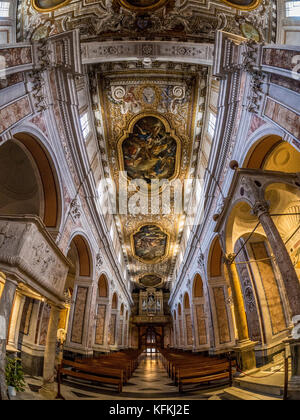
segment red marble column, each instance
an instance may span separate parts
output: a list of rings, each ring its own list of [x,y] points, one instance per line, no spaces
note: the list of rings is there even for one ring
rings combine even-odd
[[[7,278],[5,284],[3,292],[1,297],[0,304],[0,400],[7,400],[7,387],[5,377],[6,353],[6,348],[10,316],[12,309],[13,304],[16,291],[18,285],[16,281]]]
[[[269,213],[269,205],[265,202],[257,202],[253,209],[253,212],[258,218],[265,232],[275,257],[277,265],[282,277],[285,287],[286,294],[288,299],[292,317],[300,315],[300,286],[298,278],[289,254],[285,245],[272,218]]]

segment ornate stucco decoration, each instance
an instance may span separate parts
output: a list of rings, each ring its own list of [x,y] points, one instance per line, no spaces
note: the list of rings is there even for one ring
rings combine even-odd
[[[73,199],[70,204],[70,213],[73,219],[76,221],[81,217],[81,207],[79,202],[78,199]]]
[[[99,272],[103,264],[103,259],[101,253],[98,253],[96,256],[96,267]]]
[[[240,34],[240,22],[235,19],[240,16],[247,16],[247,23],[254,25],[255,27],[264,26],[264,31],[271,26],[274,19],[273,8],[274,2],[270,0],[253,0],[245,5],[240,2],[233,7],[229,8],[222,2],[217,3],[206,0],[199,2],[184,1],[150,0],[142,3],[132,0],[94,0],[94,2],[61,0],[25,0],[20,3],[18,10],[18,39],[22,41],[32,39],[37,40],[66,31],[79,28],[81,33],[81,39],[89,40],[104,37],[112,37],[117,34],[122,37],[143,36],[164,37],[179,38],[184,35],[192,40],[210,41],[214,40],[216,29]],[[232,5],[233,1],[224,0],[228,4]]]

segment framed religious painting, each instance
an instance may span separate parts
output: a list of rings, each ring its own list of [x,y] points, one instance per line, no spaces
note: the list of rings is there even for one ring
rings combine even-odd
[[[252,10],[256,8],[260,5],[262,0],[222,0],[222,2],[232,7],[243,10]]]
[[[39,12],[43,13],[50,12],[56,10],[65,6],[71,2],[71,0],[31,0],[32,7]]]
[[[118,0],[119,4],[124,7],[132,11],[137,12],[147,12],[159,9],[160,8],[167,4],[169,0]]]

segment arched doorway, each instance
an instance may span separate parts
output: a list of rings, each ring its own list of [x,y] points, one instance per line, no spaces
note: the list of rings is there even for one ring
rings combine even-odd
[[[205,315],[205,301],[203,283],[202,279],[199,273],[197,273],[194,278],[193,285],[193,304],[195,324],[195,336],[196,346],[200,348],[207,345],[208,343],[207,330],[208,332],[207,318]]]
[[[93,273],[92,260],[90,247],[86,238],[80,234],[76,234],[72,239],[69,247],[68,258],[72,261],[73,265],[72,269],[69,272],[66,285],[66,289],[72,293],[72,302],[74,302],[70,309],[70,319],[66,344],[65,348],[69,351],[75,352],[91,345],[90,344],[88,338],[88,326],[90,313],[87,309],[91,300]]]
[[[108,345],[112,347],[117,345],[116,341],[117,339],[116,335],[117,331],[116,330],[117,326],[118,314],[118,297],[116,292],[115,292],[112,297],[111,310],[109,327],[108,336]]]
[[[232,328],[233,312],[233,308],[229,299],[230,298],[228,284],[224,274],[223,253],[218,236],[213,241],[210,250],[208,261],[209,285],[211,292],[211,300],[212,318],[214,327],[215,345],[215,349],[227,348],[232,344],[234,337]]]
[[[96,317],[95,340],[95,345],[97,350],[99,345],[101,348],[102,346],[106,347],[107,328],[107,324],[106,320],[108,315],[109,295],[109,286],[107,278],[105,274],[101,274],[98,282],[98,286],[96,302]]]
[[[188,347],[192,348],[194,343],[194,336],[192,320],[191,308],[189,294],[186,292],[184,296],[184,308],[185,326],[186,335],[185,333],[186,342],[186,347]]]

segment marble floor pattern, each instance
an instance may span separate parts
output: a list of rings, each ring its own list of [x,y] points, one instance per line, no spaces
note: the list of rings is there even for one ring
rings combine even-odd
[[[70,382],[64,381],[61,392],[66,400],[161,400],[207,400],[222,393],[222,390],[199,391],[188,392],[184,394],[180,394],[177,387],[170,380],[159,356],[148,356],[143,358],[139,366],[126,386],[124,386],[122,394],[119,394],[109,389],[104,389],[96,388],[86,384]],[[14,399],[21,400],[41,400],[45,399],[38,392],[42,383],[42,378],[36,377],[26,376],[26,391],[20,394]]]

